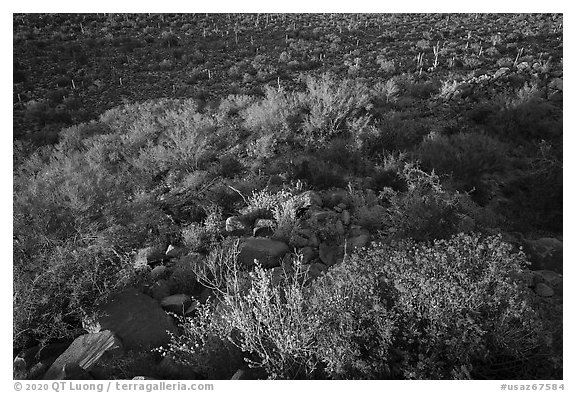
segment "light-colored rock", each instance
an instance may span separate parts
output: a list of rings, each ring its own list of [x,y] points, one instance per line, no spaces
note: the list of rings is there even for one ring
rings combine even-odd
[[[173,321],[163,310],[157,301],[133,288],[129,288],[115,296],[106,304],[100,308],[102,316],[98,319],[102,328],[114,332],[122,341],[126,349],[149,349],[167,344],[171,338],[168,332],[177,333],[177,329]]]
[[[237,216],[231,216],[226,219],[225,226],[225,230],[228,232],[245,231],[250,229],[248,225],[242,220]]]
[[[190,250],[186,247],[176,246],[172,245],[169,245],[165,253],[167,258],[179,258],[184,256],[187,255]]]
[[[92,333],[83,335],[77,338],[63,354],[59,356],[46,373],[43,379],[63,379],[64,375],[70,376],[70,373],[64,373],[64,367],[69,364],[80,366],[84,370],[88,370],[101,359],[104,354],[114,352],[119,353],[122,349],[122,343],[118,337],[108,330],[105,330],[98,333]]]
[[[256,260],[265,268],[272,268],[280,265],[282,257],[290,251],[289,246],[282,242],[266,238],[257,238],[253,237],[245,240],[240,246],[240,251],[238,257],[238,261],[246,266],[250,267],[254,265],[254,260]]]
[[[186,310],[192,305],[192,300],[190,296],[186,294],[176,294],[163,298],[160,303],[161,306],[165,311],[181,315],[185,314]]]
[[[503,67],[496,71],[496,73],[494,75],[494,79],[499,78],[506,74],[510,71],[510,69],[506,67]]]

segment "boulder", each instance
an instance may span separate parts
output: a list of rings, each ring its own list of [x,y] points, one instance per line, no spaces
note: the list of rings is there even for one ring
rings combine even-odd
[[[44,346],[36,346],[25,350],[20,353],[17,358],[23,359],[24,363],[15,359],[15,366],[19,368],[17,370],[22,373],[21,366],[26,365],[26,378],[14,378],[17,379],[41,379],[48,369],[61,354],[65,352],[72,342],[70,339],[63,342],[51,343]]]
[[[72,372],[76,368],[65,369],[66,365],[78,366],[84,370],[89,370],[106,353],[117,353],[121,351],[122,347],[121,341],[115,334],[108,330],[105,330],[100,332],[87,334],[77,337],[64,353],[59,356],[45,374],[43,379],[63,379],[64,376],[71,377]]]
[[[321,242],[319,248],[319,253],[320,259],[326,266],[331,266],[341,261],[343,257],[344,252],[343,247],[334,245],[330,245],[324,242]]]
[[[160,279],[154,283],[150,289],[151,294],[152,298],[157,299],[155,300],[160,300],[169,296],[170,296],[170,285],[168,281],[164,279]]]
[[[555,238],[541,238],[533,241],[528,241],[526,245],[526,250],[530,257],[532,264],[531,268],[534,270],[550,270],[562,274],[563,270],[563,242]]]
[[[100,308],[101,315],[99,322],[101,327],[112,331],[121,339],[126,349],[149,349],[167,344],[171,338],[168,332],[177,333],[177,329],[173,321],[162,309],[157,301],[133,288],[129,288],[115,296],[106,304]]]
[[[186,310],[192,305],[192,300],[189,295],[185,294],[176,294],[163,298],[160,303],[161,306],[165,311],[181,315],[185,314]]]
[[[288,246],[283,242],[265,238],[252,237],[245,240],[240,246],[240,251],[238,257],[238,261],[248,267],[254,266],[254,260],[258,260],[261,265],[265,268],[272,268],[280,265],[282,257],[290,251]]]
[[[543,283],[537,283],[534,290],[539,296],[544,297],[550,297],[554,295],[554,290],[547,285]]]
[[[167,267],[163,265],[158,265],[152,269],[150,276],[153,281],[156,281],[163,278],[167,275],[168,271],[167,272]]]
[[[300,250],[300,251],[302,255],[302,263],[304,264],[309,263],[318,257],[318,251],[311,247],[305,247]]]

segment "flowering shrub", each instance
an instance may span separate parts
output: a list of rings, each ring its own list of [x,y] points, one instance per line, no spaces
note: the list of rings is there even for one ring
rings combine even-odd
[[[525,283],[518,278],[526,264],[525,255],[512,253],[512,248],[498,237],[460,234],[450,239],[427,244],[404,241],[387,245],[379,244],[346,257],[344,262],[331,268],[329,272],[310,284],[303,279],[306,271],[296,258],[290,268],[284,267],[281,280],[273,280],[274,272],[257,267],[252,273],[243,272],[236,262],[237,249],[221,249],[207,265],[217,294],[217,301],[202,309],[198,318],[186,321],[184,335],[173,339],[166,351],[201,367],[214,364],[214,358],[232,350],[230,344],[241,350],[249,366],[265,372],[268,378],[387,378],[432,379],[480,378],[502,359],[519,364],[537,363],[539,354],[549,349],[549,334]],[[510,378],[505,366],[500,366],[500,375]],[[528,377],[520,373],[513,377]]]

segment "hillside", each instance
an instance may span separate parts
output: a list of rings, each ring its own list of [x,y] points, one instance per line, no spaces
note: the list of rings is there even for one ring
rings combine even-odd
[[[14,15],[14,337],[15,375],[21,378],[94,378],[229,379],[240,369],[244,378],[305,379],[562,379],[562,15],[402,15],[248,15]]]

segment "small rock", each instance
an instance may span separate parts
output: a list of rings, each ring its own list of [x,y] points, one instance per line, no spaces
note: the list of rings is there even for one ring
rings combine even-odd
[[[258,260],[262,267],[269,268],[279,266],[282,257],[290,251],[289,246],[282,242],[266,238],[258,238],[252,237],[243,242],[240,247],[240,251],[238,257],[238,261],[246,266],[250,267],[254,265],[254,260]]]
[[[183,315],[188,308],[192,305],[192,300],[189,295],[185,294],[176,294],[163,298],[160,303],[161,307],[166,311],[181,315]]]
[[[510,71],[510,69],[506,67],[503,67],[496,71],[496,73],[494,75],[494,79],[499,78],[504,75]]]
[[[342,212],[345,209],[347,209],[347,204],[343,203],[339,203],[336,207],[340,209]]]
[[[241,220],[238,216],[232,216],[226,219],[225,228],[226,232],[229,232],[244,231],[249,229],[248,225]]]
[[[155,267],[154,267],[151,272],[151,280],[156,281],[166,276],[168,271],[167,272],[167,267],[163,265],[159,265]]]
[[[554,295],[554,290],[547,285],[543,283],[537,283],[535,287],[535,291],[539,296],[544,297],[550,297]]]
[[[341,213],[343,210],[341,207],[337,206],[336,206],[333,208],[336,212]]]

